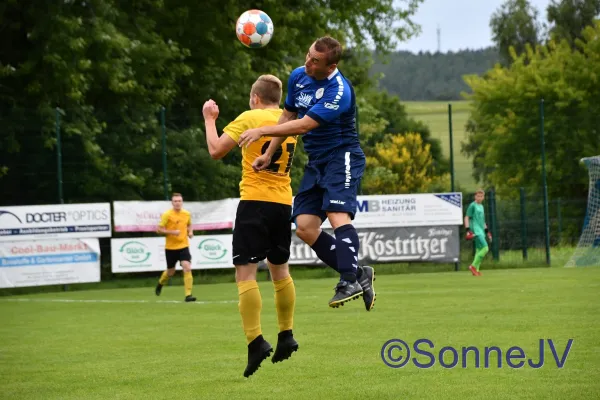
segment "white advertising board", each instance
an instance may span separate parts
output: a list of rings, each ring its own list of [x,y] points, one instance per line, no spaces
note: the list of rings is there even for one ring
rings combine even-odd
[[[14,206],[0,207],[0,241],[42,240],[70,238],[95,238],[111,236],[111,216],[110,203],[89,203],[85,204],[68,204],[25,206]]]
[[[165,248],[165,237],[152,237],[145,238],[111,239],[111,261],[113,273],[122,273],[152,271],[162,271],[166,269]],[[225,235],[209,235],[195,236],[191,239],[189,248],[192,260],[192,269],[233,268],[232,259],[232,234]],[[175,269],[182,270],[179,262]]]
[[[51,240],[4,242],[0,242],[0,287],[5,288],[39,286],[63,284],[69,284],[100,281],[100,248],[98,239],[55,239]]]
[[[113,203],[115,232],[155,232],[161,216],[166,211],[172,208],[171,201],[117,201]],[[235,218],[237,206],[239,199],[230,198],[221,200],[204,202],[184,202],[183,207],[191,213],[192,225],[194,230],[209,230],[228,229],[232,228]]]
[[[458,193],[419,194],[371,195],[357,197],[357,208],[353,225],[357,228],[407,227],[416,226],[434,226],[463,225],[462,202],[462,193]],[[323,229],[332,228],[327,220],[322,225]]]

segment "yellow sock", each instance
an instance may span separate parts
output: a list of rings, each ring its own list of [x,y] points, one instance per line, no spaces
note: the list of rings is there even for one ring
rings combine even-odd
[[[169,280],[170,278],[166,270],[164,270],[159,280],[159,284],[164,286]]]
[[[273,281],[275,292],[275,302],[277,313],[280,332],[287,330],[291,330],[293,326],[293,321],[296,296],[294,283],[290,275],[289,277],[277,281]]]
[[[253,280],[251,281],[241,281],[237,283],[239,298],[239,310],[242,320],[243,329],[245,333],[248,344],[254,340],[257,337],[262,334],[260,320],[260,315],[262,307],[262,300],[257,281]]]
[[[183,275],[185,292],[185,296],[188,296],[192,294],[193,278],[192,272],[191,271],[189,272],[184,272]]]

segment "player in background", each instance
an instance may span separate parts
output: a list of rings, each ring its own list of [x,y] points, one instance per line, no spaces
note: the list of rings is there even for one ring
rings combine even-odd
[[[172,203],[172,209],[168,210],[162,214],[159,224],[157,228],[157,233],[165,235],[165,253],[167,268],[162,274],[155,290],[156,295],[160,296],[163,287],[175,273],[176,264],[179,262],[183,271],[185,298],[185,302],[193,302],[197,299],[192,296],[193,278],[191,266],[191,255],[189,249],[189,238],[193,238],[193,230],[191,222],[191,213],[183,208],[183,199],[181,193],[173,193],[171,201]]]
[[[486,234],[491,243],[492,236],[487,227],[485,220],[485,213],[482,203],[485,197],[485,193],[482,189],[478,189],[475,194],[474,201],[468,206],[464,220],[464,225],[466,229],[466,240],[475,240],[476,252],[473,263],[468,267],[474,276],[481,276],[480,269],[481,263],[489,250],[488,244],[486,240]]]
[[[253,172],[252,163],[268,148],[270,141],[265,138],[242,150],[242,178],[240,184],[240,201],[238,206],[233,234],[233,262],[235,266],[239,300],[239,309],[248,347],[248,363],[244,373],[245,378],[252,375],[272,351],[271,345],[262,336],[260,317],[262,308],[262,299],[256,279],[258,263],[266,258],[275,290],[275,301],[279,330],[277,346],[272,358],[273,363],[287,359],[299,348],[292,332],[296,296],[294,283],[289,272],[288,262],[290,253],[292,227],[290,221],[292,198],[290,171],[297,138],[290,137],[278,147],[265,171],[261,173]],[[224,128],[224,134],[219,137],[215,122],[220,111],[214,101],[210,100],[203,105],[208,149],[213,159],[220,159],[237,146],[241,133],[248,129],[277,124],[282,114],[280,107],[282,92],[282,82],[274,75],[261,75],[250,90],[250,110],[241,114]]]
[[[368,266],[358,266],[359,238],[352,223],[357,207],[358,188],[365,168],[366,159],[360,144],[356,127],[356,114],[355,95],[352,85],[341,73],[337,67],[342,55],[342,47],[338,41],[330,37],[323,37],[316,40],[310,47],[306,56],[305,65],[294,70],[289,77],[284,111],[278,125],[246,130],[240,137],[240,146],[250,145],[266,136],[274,137],[267,151],[254,162],[255,170],[262,170],[270,164],[280,143],[288,136],[303,135],[304,147],[309,157],[299,191],[294,200],[293,217],[297,227],[296,234],[313,249],[322,261],[340,273],[340,280],[335,288],[335,293],[328,306],[336,308],[348,301],[363,296],[367,312],[372,309],[375,301],[374,280],[374,269]],[[323,231],[320,226],[327,217],[334,231],[335,237]]]

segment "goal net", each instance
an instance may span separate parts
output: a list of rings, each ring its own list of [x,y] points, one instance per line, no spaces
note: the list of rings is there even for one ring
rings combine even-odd
[[[587,167],[589,171],[589,190],[586,215],[584,220],[583,229],[580,239],[573,255],[565,266],[570,267],[600,266],[600,155],[598,156],[584,158],[581,160]]]

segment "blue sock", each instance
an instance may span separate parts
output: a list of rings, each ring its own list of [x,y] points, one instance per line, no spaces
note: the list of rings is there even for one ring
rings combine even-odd
[[[341,279],[350,282],[355,282],[357,278],[359,244],[359,239],[356,230],[352,224],[348,224],[339,227],[334,231],[336,238],[336,252],[338,264],[338,270],[341,275]]]
[[[315,242],[311,247],[322,261],[330,267],[338,272],[336,249],[336,239],[324,231],[321,231],[320,235]]]

